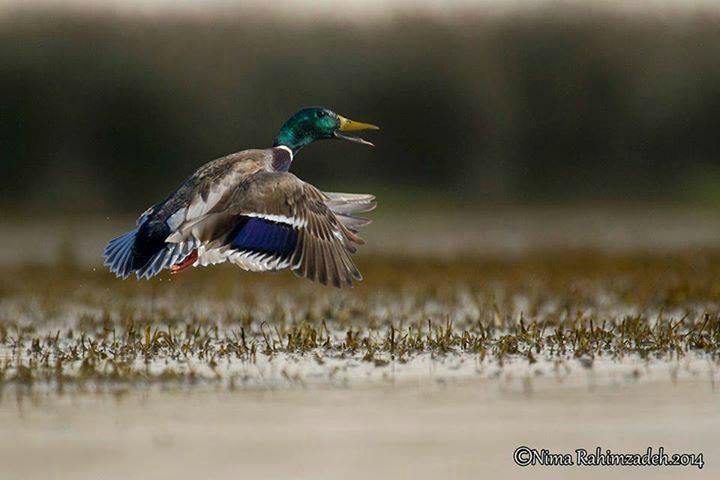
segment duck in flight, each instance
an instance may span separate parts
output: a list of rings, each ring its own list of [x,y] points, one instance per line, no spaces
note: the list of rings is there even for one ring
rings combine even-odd
[[[349,120],[325,108],[312,107],[302,109],[287,120],[278,133],[272,148],[244,150],[212,161],[201,167],[163,201],[145,211],[137,220],[136,228],[110,241],[104,251],[105,264],[117,277],[126,278],[133,273],[140,279],[153,277],[165,268],[176,274],[190,267],[230,262],[247,271],[274,271],[289,269],[298,275],[326,285],[349,286],[362,279],[350,256],[363,241],[357,234],[359,228],[368,224],[369,220],[356,215],[376,208],[374,195],[323,192],[288,172],[293,159],[303,147],[319,140],[337,138],[368,145],[373,143],[346,133],[379,128],[370,124]]]

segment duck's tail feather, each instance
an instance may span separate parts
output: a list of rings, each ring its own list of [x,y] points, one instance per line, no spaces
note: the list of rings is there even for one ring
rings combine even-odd
[[[124,279],[128,277],[133,272],[133,248],[138,231],[137,228],[110,241],[104,251],[104,264],[117,276]]]
[[[149,255],[137,251],[136,242],[138,235],[138,228],[120,236],[110,241],[104,251],[104,263],[116,276],[124,279],[135,273],[138,279],[146,278],[148,279],[158,274],[162,270],[173,266],[186,260],[199,246],[199,242],[193,238],[185,242],[164,244],[158,251]]]
[[[141,267],[136,269],[135,272],[138,279],[144,278],[148,279],[158,274],[161,270],[173,267],[180,264],[184,267],[179,270],[175,269],[171,273],[179,273],[179,271],[193,265],[197,257],[197,250],[199,243],[196,239],[192,238],[184,242],[178,243],[168,243],[159,251],[155,254]],[[188,264],[188,257],[193,257],[193,260]]]

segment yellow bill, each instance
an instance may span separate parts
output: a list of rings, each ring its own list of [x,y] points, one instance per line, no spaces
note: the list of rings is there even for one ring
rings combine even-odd
[[[340,124],[338,128],[334,133],[335,137],[346,140],[371,146],[375,146],[370,142],[358,137],[349,136],[340,134],[339,132],[350,132],[368,130],[377,130],[380,128],[372,124],[354,121],[338,115],[338,117]]]
[[[340,122],[339,130],[344,132],[349,131],[376,130],[380,128],[372,124],[360,122],[348,119],[344,117],[337,115]]]

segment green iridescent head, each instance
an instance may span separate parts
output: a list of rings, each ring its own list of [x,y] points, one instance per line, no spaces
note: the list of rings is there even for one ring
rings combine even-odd
[[[346,135],[340,132],[347,132],[367,130],[376,130],[380,128],[374,125],[350,120],[335,113],[328,109],[320,107],[308,107],[297,112],[287,120],[278,133],[274,142],[273,146],[285,146],[291,149],[294,155],[302,148],[317,140],[337,138],[373,146],[373,144],[363,139]]]

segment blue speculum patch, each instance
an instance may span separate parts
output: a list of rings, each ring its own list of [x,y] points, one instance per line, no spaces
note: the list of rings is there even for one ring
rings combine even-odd
[[[231,244],[234,249],[275,255],[285,258],[292,254],[295,248],[297,240],[297,231],[290,225],[261,218],[253,217],[245,217],[246,220],[237,228]]]

